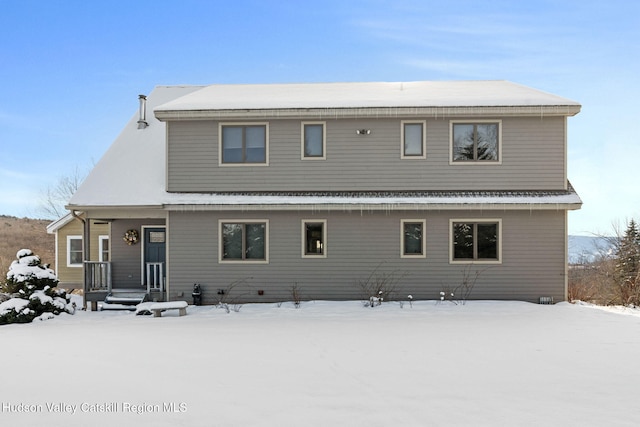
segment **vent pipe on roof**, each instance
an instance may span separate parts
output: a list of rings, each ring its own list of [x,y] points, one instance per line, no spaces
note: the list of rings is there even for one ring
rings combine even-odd
[[[140,106],[139,107],[139,112],[138,129],[144,129],[148,127],[148,123],[146,121],[146,96],[144,95],[139,95]]]

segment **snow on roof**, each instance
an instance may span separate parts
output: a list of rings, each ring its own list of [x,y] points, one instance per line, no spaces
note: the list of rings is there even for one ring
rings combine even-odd
[[[162,203],[164,197],[166,156],[165,149],[166,125],[155,118],[150,112],[154,107],[203,88],[201,86],[158,86],[147,97],[147,115],[146,120],[149,126],[144,129],[138,129],[137,122],[140,115],[137,111],[70,200],[68,204],[70,209],[79,206],[156,206]],[[132,105],[138,101],[132,98]]]
[[[46,229],[48,234],[53,234],[58,230],[73,220],[73,217],[71,213],[68,213],[47,225]]]
[[[451,193],[446,195],[433,193],[411,194],[311,194],[225,194],[203,193],[169,193],[165,191],[166,179],[166,125],[151,114],[147,113],[148,128],[138,129],[137,123],[139,116],[137,111],[108,150],[94,168],[68,203],[68,209],[135,207],[172,208],[190,205],[201,206],[283,206],[296,204],[309,206],[350,205],[460,205],[468,203],[500,204],[580,205],[581,201],[573,190],[559,194],[475,193]],[[492,81],[484,82],[348,83],[267,85],[158,86],[147,97],[147,111],[171,108],[250,108],[304,105],[344,105],[354,105],[354,94],[358,94],[357,105],[389,105],[390,99],[399,106],[410,102],[421,104],[435,102],[456,104],[464,101],[469,105],[492,103],[508,105],[512,103],[537,104],[578,105],[569,100],[509,82]]]
[[[215,206],[219,208],[240,206],[245,210],[278,207],[279,209],[296,208],[303,206],[311,208],[324,208],[335,207],[347,209],[365,207],[384,207],[393,206],[397,208],[406,207],[438,208],[481,204],[486,207],[493,205],[503,206],[514,205],[540,206],[545,205],[553,207],[561,205],[570,209],[578,208],[583,202],[569,184],[569,189],[565,191],[449,191],[351,192],[312,192],[298,193],[294,192],[238,193],[185,193],[167,194],[166,208],[170,210],[181,210],[189,206],[192,210],[200,207]]]
[[[262,109],[333,108],[419,107],[538,106],[580,106],[577,102],[525,86],[507,81],[422,81],[418,82],[387,82],[275,84],[227,85],[210,85],[198,91],[171,101],[156,108],[155,112],[206,110]]]

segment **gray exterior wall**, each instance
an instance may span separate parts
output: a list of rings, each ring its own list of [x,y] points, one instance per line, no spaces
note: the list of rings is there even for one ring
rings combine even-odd
[[[264,120],[269,122],[269,166],[244,166],[220,167],[218,156],[218,121],[176,121],[168,123],[168,191],[181,192],[254,191],[310,191],[455,190],[544,190],[564,189],[566,185],[565,150],[565,117],[494,117],[502,120],[502,163],[498,165],[484,164],[450,165],[449,118],[418,118],[358,119],[326,120],[326,160],[311,161],[300,159],[300,120]],[[400,131],[401,119],[426,120],[426,159],[401,159]],[[371,129],[371,135],[356,135],[355,129]]]
[[[142,252],[143,246],[141,241],[134,245],[128,245],[123,239],[125,232],[130,229],[135,229],[139,231],[142,241],[142,234],[141,227],[149,225],[164,225],[166,221],[158,219],[123,219],[119,220],[114,220],[111,225],[111,251],[112,273],[112,283],[114,289],[135,289],[146,290],[146,286],[142,286]]]
[[[566,222],[565,211],[460,211],[398,212],[251,212],[170,212],[168,224],[168,238],[170,251],[168,275],[170,300],[190,300],[193,283],[202,283],[205,304],[217,303],[217,290],[227,288],[232,282],[245,280],[227,296],[228,301],[266,302],[291,300],[291,287],[297,284],[304,299],[359,299],[365,297],[353,283],[369,276],[374,269],[387,274],[394,272],[401,277],[397,297],[404,299],[410,294],[416,299],[438,299],[440,291],[460,285],[465,269],[473,275],[477,270],[481,272],[470,299],[523,300],[537,302],[540,296],[552,296],[556,302],[565,298]],[[453,218],[480,219],[478,218],[502,219],[502,263],[497,265],[462,265],[449,263],[449,221]],[[269,264],[225,264],[218,261],[218,219],[250,219],[269,219]],[[400,257],[400,219],[425,219],[427,255],[425,259],[404,259]],[[327,259],[301,258],[301,219],[327,219]],[[263,290],[265,295],[258,295],[258,290]]]

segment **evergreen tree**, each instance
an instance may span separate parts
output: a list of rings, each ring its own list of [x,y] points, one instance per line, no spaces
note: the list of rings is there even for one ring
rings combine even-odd
[[[621,299],[623,304],[627,304],[640,305],[640,232],[635,221],[632,219],[629,223],[624,235],[620,240],[616,255],[617,257],[615,270],[617,285],[619,286]]]
[[[62,312],[74,313],[74,308],[65,292],[55,288],[59,282],[53,270],[49,269],[47,265],[42,265],[40,258],[28,249],[23,249],[17,252],[17,260],[13,261],[7,274],[7,280],[1,288],[5,294],[0,294],[0,325],[10,323],[27,323],[40,316],[52,317]]]

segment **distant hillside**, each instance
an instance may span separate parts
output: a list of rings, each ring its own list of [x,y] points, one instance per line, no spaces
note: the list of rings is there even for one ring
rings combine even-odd
[[[568,241],[569,263],[573,264],[577,264],[594,261],[599,256],[612,253],[613,249],[610,239],[606,237],[586,236],[576,236],[570,235]]]
[[[24,248],[30,249],[41,258],[43,264],[50,264],[53,268],[55,261],[55,240],[54,235],[47,234],[46,227],[51,221],[25,218],[19,218],[8,216],[0,215],[0,281],[4,282],[10,264],[15,258],[18,251]]]

